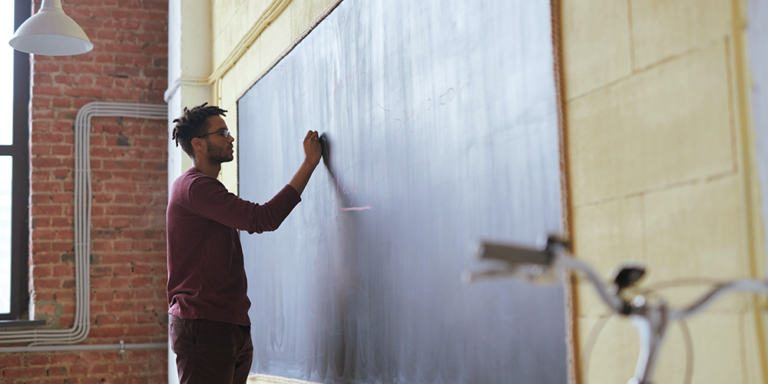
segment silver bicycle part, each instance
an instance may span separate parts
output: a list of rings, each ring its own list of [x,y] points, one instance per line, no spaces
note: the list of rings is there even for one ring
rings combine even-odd
[[[462,280],[466,283],[471,283],[481,279],[496,278],[515,278],[537,283],[562,281],[566,271],[580,272],[586,276],[601,299],[612,311],[621,316],[628,317],[638,333],[640,341],[640,351],[634,375],[627,384],[651,384],[651,379],[657,362],[658,353],[666,335],[667,326],[670,320],[681,320],[699,313],[725,294],[734,292],[761,293],[768,296],[768,281],[748,280],[739,280],[720,284],[686,308],[678,310],[669,308],[664,298],[659,298],[655,304],[647,302],[645,296],[637,295],[630,300],[624,299],[620,294],[622,287],[616,287],[613,293],[592,267],[570,254],[567,241],[550,237],[546,244],[538,248],[531,248],[494,243],[482,243],[479,252],[479,259],[484,260],[491,260],[496,263],[496,267],[480,271],[465,271],[462,275]]]

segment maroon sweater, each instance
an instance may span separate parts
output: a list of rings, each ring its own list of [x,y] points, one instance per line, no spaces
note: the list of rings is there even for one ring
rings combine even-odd
[[[261,205],[244,200],[231,193],[217,180],[192,167],[178,178],[173,184],[166,215],[168,280],[167,293],[170,314],[185,319],[204,319],[250,326],[248,311],[251,303],[247,296],[247,283],[239,234],[239,230],[258,233],[275,230],[301,200],[299,194],[288,184],[268,203]]]

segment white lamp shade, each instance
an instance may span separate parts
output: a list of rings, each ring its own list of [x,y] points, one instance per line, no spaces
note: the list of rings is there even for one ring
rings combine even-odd
[[[88,52],[93,49],[93,45],[81,27],[63,12],[61,5],[61,0],[43,0],[41,9],[34,15],[25,21],[17,30],[9,43],[14,49],[24,52],[42,55],[56,56],[69,55],[75,55]]]

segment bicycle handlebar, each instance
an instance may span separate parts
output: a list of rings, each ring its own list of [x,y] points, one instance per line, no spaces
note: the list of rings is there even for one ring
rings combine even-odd
[[[640,353],[634,377],[630,379],[629,384],[649,384],[658,356],[658,350],[665,336],[668,320],[684,319],[702,311],[723,295],[730,292],[744,292],[761,293],[768,296],[768,281],[743,280],[721,283],[690,306],[677,310],[668,308],[662,297],[657,304],[647,303],[643,295],[637,295],[631,302],[621,297],[621,290],[633,285],[644,273],[644,268],[625,268],[617,275],[615,293],[610,291],[595,270],[586,263],[571,256],[568,251],[568,241],[550,237],[543,249],[534,249],[496,244],[482,243],[480,258],[504,263],[501,267],[480,272],[465,272],[461,278],[468,283],[480,278],[498,277],[507,277],[520,278],[533,281],[545,280],[554,281],[567,270],[583,273],[592,284],[601,300],[617,314],[630,317],[640,336]]]
[[[481,255],[481,258],[500,260],[509,263],[511,267],[492,269],[480,272],[466,272],[461,279],[468,283],[481,278],[520,278],[533,281],[542,280],[541,277],[545,275],[552,277],[565,270],[583,273],[592,284],[596,292],[603,302],[617,314],[628,315],[636,312],[636,307],[627,302],[617,293],[610,292],[609,287],[591,266],[569,254],[564,248],[554,249],[550,247],[541,250],[537,250],[508,246],[511,251],[508,255],[500,255],[502,246],[493,243],[492,248],[484,244],[483,249],[492,249],[493,255]],[[761,293],[768,296],[768,280],[764,281],[746,279],[722,283],[717,286],[694,303],[683,309],[669,309],[669,319],[682,319],[695,315],[709,306],[724,294],[734,292],[744,292]],[[547,266],[539,263],[526,263],[527,260],[518,261],[513,258],[523,254],[528,256],[536,252],[548,256],[540,258],[551,260]]]
[[[618,295],[609,293],[608,288],[605,283],[603,283],[596,271],[587,264],[577,259],[567,256],[561,256],[559,255],[555,262],[567,269],[584,273],[592,284],[600,297],[606,305],[617,313],[622,313],[625,306],[624,302]]]
[[[731,292],[742,292],[761,293],[768,296],[768,281],[748,280],[739,280],[726,283],[720,284],[708,293],[701,297],[698,301],[686,308],[681,310],[670,310],[669,315],[670,319],[683,319],[694,315],[702,311],[713,303],[716,299],[725,294]]]

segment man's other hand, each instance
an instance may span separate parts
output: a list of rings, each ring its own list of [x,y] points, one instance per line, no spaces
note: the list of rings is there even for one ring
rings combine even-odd
[[[309,130],[303,142],[304,151],[305,153],[305,161],[310,163],[312,166],[316,167],[319,163],[322,156],[322,147],[319,139],[319,135],[317,131]]]

